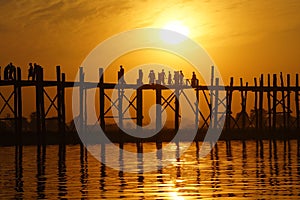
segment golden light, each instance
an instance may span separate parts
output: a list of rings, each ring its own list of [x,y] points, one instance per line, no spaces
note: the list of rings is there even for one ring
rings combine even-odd
[[[187,39],[188,34],[189,36],[190,31],[188,27],[184,25],[181,21],[179,21],[175,20],[177,21],[172,21],[166,24],[162,29],[169,30],[182,34],[181,35],[173,34],[169,32],[166,32],[162,31],[162,40],[168,43],[172,44],[176,44],[181,42]]]
[[[180,196],[178,196],[177,192],[169,192],[170,197],[174,200],[184,200],[184,198]]]

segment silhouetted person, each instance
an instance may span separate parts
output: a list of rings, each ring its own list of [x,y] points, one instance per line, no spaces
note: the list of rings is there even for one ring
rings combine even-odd
[[[143,84],[143,73],[142,69],[139,69],[139,77],[137,81],[138,84]]]
[[[15,79],[16,67],[11,63],[10,63],[5,67],[4,72],[4,80],[13,80]]]
[[[33,77],[34,71],[32,63],[29,63],[28,75],[28,79],[29,81],[31,77],[33,81]]]
[[[9,79],[12,80],[15,78],[14,75],[15,69],[15,65],[14,67],[12,63],[10,63],[9,66]]]
[[[179,77],[179,84],[182,85],[183,83],[184,76],[182,70],[180,70]]]
[[[168,84],[171,85],[172,83],[172,76],[170,71],[169,70],[168,77]]]
[[[153,70],[150,70],[150,72],[148,76],[149,78],[149,84],[154,84],[155,80],[155,74]]]
[[[161,84],[161,73],[158,72],[158,79],[156,81],[157,84]]]
[[[179,81],[179,72],[178,71],[174,71],[174,79],[173,77],[174,81],[174,84],[177,85],[178,85]]]
[[[124,84],[125,84],[124,75],[124,69],[121,64],[120,69],[120,71],[118,73],[118,77],[119,83]]]
[[[42,68],[43,67],[39,65],[35,63],[34,62],[33,69],[33,73],[32,80],[37,80],[38,74],[39,72]]]
[[[163,68],[162,71],[160,74],[160,80],[163,86],[164,84],[165,86],[165,80],[166,76]]]
[[[198,80],[196,76],[195,72],[193,72],[191,82],[191,86],[197,86],[198,84]]]

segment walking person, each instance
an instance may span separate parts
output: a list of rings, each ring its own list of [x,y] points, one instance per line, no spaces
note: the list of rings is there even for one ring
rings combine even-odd
[[[28,76],[28,80],[30,80],[30,77],[33,81],[33,75],[34,71],[32,63],[29,63]]]
[[[165,80],[166,76],[163,68],[162,71],[160,74],[161,78],[160,76],[160,80],[163,86],[164,84],[165,86]]]
[[[170,70],[168,73],[168,85],[171,85],[172,83],[172,76]]]
[[[179,84],[182,85],[183,83],[184,76],[182,70],[180,70],[179,75]]]

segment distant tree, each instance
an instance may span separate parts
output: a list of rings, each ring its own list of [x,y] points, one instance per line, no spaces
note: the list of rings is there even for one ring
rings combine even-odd
[[[259,118],[259,113],[260,113],[258,109],[257,112],[258,116],[256,116],[256,114],[255,109],[251,109],[250,111],[250,115],[249,118],[253,125],[254,123],[255,125],[256,118]],[[268,114],[266,110],[264,108],[262,111],[262,127],[266,127],[268,122]]]
[[[247,112],[239,112],[238,114],[237,112],[235,119],[237,124],[239,128],[242,128],[243,126],[243,118],[245,123],[245,125],[244,123],[245,128],[249,127],[250,124],[250,120],[249,116]]]

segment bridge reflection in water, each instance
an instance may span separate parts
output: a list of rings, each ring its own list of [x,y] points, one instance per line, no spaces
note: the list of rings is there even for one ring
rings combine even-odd
[[[294,140],[259,140],[257,141],[219,141],[210,154],[203,158],[199,158],[199,148],[202,142],[195,142],[184,155],[177,159],[172,160],[170,165],[161,168],[160,163],[163,156],[160,152],[152,163],[153,172],[144,172],[145,164],[143,155],[138,156],[133,160],[126,160],[123,156],[122,151],[117,155],[102,154],[101,163],[88,153],[84,146],[78,145],[26,146],[0,147],[0,199],[14,198],[21,199],[51,198],[114,199],[120,198],[141,199],[186,199],[224,197],[237,197],[264,198],[268,199],[275,198],[281,199],[288,197],[297,199],[300,194],[300,141]],[[143,152],[161,148],[166,143],[146,143],[142,144],[127,143],[123,144],[113,144],[130,151]],[[119,162],[120,169],[135,168],[137,173],[130,173],[113,169],[105,165],[105,161],[113,157]],[[177,155],[180,147],[184,143],[173,143],[172,154]],[[104,151],[108,149],[109,145],[99,147]]]

